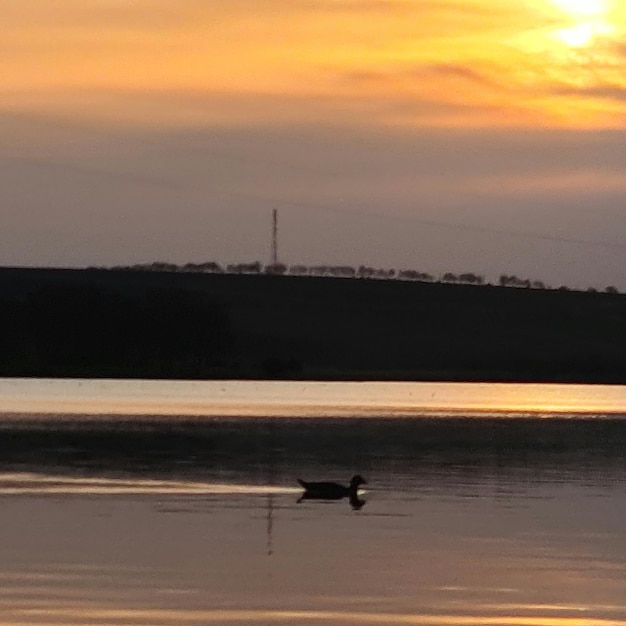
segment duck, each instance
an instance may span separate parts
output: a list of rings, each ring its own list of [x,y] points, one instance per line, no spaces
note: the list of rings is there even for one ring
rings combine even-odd
[[[296,480],[305,490],[300,499],[336,500],[348,497],[352,500],[357,500],[357,492],[360,485],[368,483],[362,476],[357,474],[352,477],[348,487],[334,482],[310,482],[299,479]]]

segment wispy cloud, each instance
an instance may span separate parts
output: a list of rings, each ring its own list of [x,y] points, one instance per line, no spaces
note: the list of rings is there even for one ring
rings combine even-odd
[[[554,93],[560,95],[612,101],[619,103],[626,103],[626,85],[600,84],[601,85],[582,86],[578,87],[574,86],[560,87],[554,90]]]
[[[396,68],[386,72],[382,70],[376,71],[372,70],[352,71],[347,72],[341,77],[351,83],[378,84],[391,83],[416,79],[421,80],[437,81],[438,79],[467,81],[484,85],[495,85],[494,81],[485,74],[469,66],[451,63],[428,63],[413,66]]]

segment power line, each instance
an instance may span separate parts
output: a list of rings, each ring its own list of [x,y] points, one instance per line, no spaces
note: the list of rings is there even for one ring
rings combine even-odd
[[[419,224],[443,229],[486,234],[494,234],[517,238],[550,242],[611,249],[626,250],[626,244],[620,243],[550,235],[545,234],[524,232],[466,224],[453,223],[414,216],[406,216],[394,214],[390,215],[377,212],[344,208],[300,201],[281,200],[257,197],[256,199],[289,207],[316,210],[337,214]]]

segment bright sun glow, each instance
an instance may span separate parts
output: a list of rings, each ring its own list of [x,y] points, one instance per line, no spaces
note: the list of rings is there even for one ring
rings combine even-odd
[[[608,9],[607,0],[551,0],[555,6],[572,15],[579,16],[596,17],[605,15]]]
[[[603,23],[582,22],[572,27],[559,30],[555,33],[556,38],[571,47],[582,47],[589,46],[596,37],[604,35],[610,34],[611,30],[609,26]]]
[[[552,4],[565,13],[573,23],[569,26],[555,31],[554,36],[557,40],[573,48],[591,46],[598,37],[611,34],[612,28],[608,20],[609,16],[609,0],[550,0]]]

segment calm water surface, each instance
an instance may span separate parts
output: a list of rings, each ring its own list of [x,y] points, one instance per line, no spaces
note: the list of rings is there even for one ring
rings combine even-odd
[[[360,382],[174,381],[5,379],[0,379],[0,410],[7,412],[89,414],[130,414],[228,416],[376,416],[419,416],[427,412],[445,415],[456,412],[471,415],[485,413],[513,413],[626,414],[626,386],[535,384]]]
[[[278,383],[0,380],[0,496],[3,520],[0,544],[0,626],[41,625],[194,626],[202,624],[351,624],[608,626],[626,623],[626,390],[622,387],[499,385]],[[361,509],[353,509],[347,501],[301,501],[296,478],[346,481],[357,471],[367,478]]]

